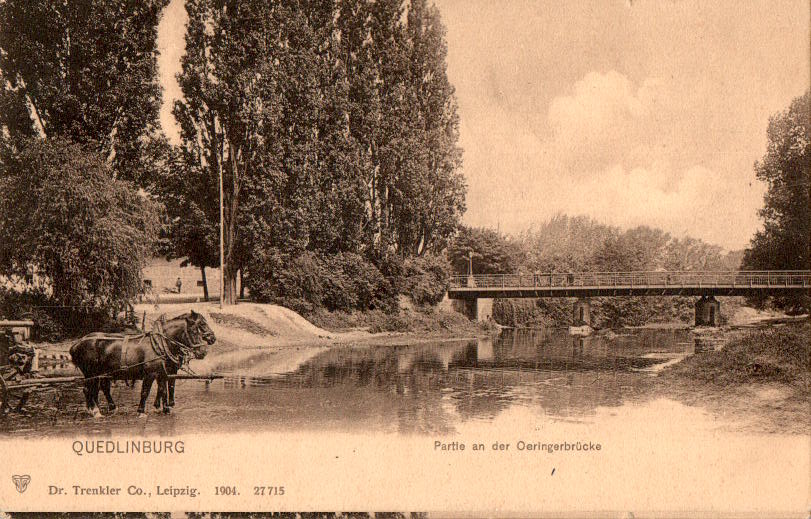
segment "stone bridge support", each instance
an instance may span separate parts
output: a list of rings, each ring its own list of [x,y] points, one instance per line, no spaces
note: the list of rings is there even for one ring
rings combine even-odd
[[[572,323],[573,326],[591,325],[591,306],[589,298],[580,298],[573,304]]]
[[[470,298],[466,299],[459,299],[454,301],[454,306],[455,310],[467,316],[470,320],[480,322],[492,319],[493,311],[493,299],[489,298]]]
[[[720,326],[720,302],[712,296],[702,296],[695,304],[695,326]]]

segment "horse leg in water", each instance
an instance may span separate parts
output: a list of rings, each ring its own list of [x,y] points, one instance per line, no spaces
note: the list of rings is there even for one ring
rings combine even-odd
[[[168,404],[168,377],[165,373],[158,376],[158,386],[159,396],[158,400],[162,402],[163,406],[163,414],[170,414],[171,408]]]
[[[174,407],[175,403],[174,397],[175,389],[175,385],[176,379],[169,379],[167,384],[168,394],[168,404],[169,408]]]
[[[138,413],[140,415],[145,415],[145,407],[153,382],[155,378],[151,373],[147,373],[144,377],[142,383],[140,403],[139,402]]]
[[[101,415],[98,405],[99,379],[93,378],[86,383],[84,390],[86,399],[87,409],[92,416],[97,417]]]
[[[162,404],[171,408],[175,405],[174,399],[175,379],[168,379],[166,386],[166,391],[158,391],[154,404],[154,406],[156,409],[160,408]],[[158,387],[160,390],[160,382]]]
[[[110,412],[114,412],[116,410],[116,406],[113,400],[111,393],[111,380],[107,378],[101,380],[100,384],[103,392],[108,403],[108,407]]]
[[[163,382],[161,380],[159,376],[156,380],[156,397],[153,405],[156,410],[161,408],[162,404],[165,408],[165,403],[167,398],[166,393]]]
[[[176,380],[172,378],[169,378],[167,384],[167,390],[165,395],[168,399],[166,403],[170,408],[175,406],[174,394],[175,388],[175,384]],[[167,366],[167,371],[169,375],[176,375],[178,370],[175,366]],[[154,405],[156,409],[160,407],[161,397],[160,391],[156,397]]]
[[[168,377],[166,373],[162,373],[157,376],[157,393],[154,405],[156,410],[162,407],[164,413],[168,414],[170,412],[170,408],[168,405]]]

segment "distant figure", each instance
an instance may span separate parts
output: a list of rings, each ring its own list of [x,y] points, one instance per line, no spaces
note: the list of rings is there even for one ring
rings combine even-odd
[[[179,277],[178,277],[175,284],[177,291],[178,295],[181,292],[182,284],[181,278]]]
[[[569,286],[574,285],[574,273],[570,272],[567,275],[567,282]]]

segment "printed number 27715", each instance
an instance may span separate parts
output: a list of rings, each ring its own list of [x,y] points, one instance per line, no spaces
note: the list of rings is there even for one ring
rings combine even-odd
[[[259,496],[281,496],[285,495],[285,486],[254,486],[254,495]]]

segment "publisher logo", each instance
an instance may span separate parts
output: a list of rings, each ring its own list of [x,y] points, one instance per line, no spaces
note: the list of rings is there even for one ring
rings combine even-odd
[[[31,475],[13,475],[12,478],[18,492],[21,493],[25,492],[31,480]]]

